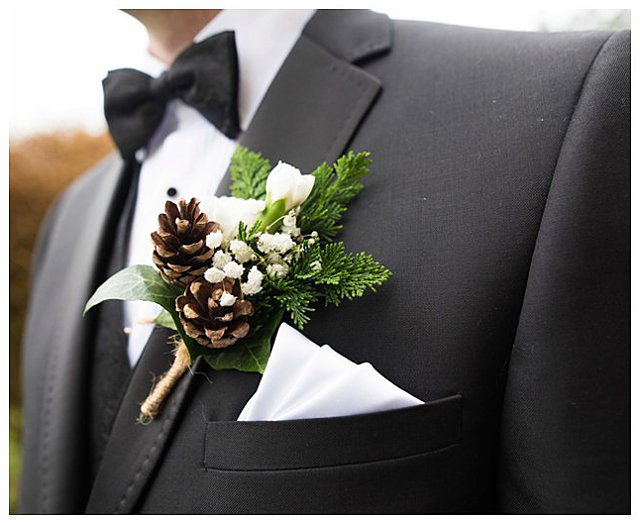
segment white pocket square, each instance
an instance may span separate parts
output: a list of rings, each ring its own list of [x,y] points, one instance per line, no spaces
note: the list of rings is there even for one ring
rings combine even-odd
[[[278,330],[263,377],[255,393],[245,406],[239,417],[238,421],[272,421],[345,416],[397,409],[423,404],[423,402],[395,385],[379,373],[368,363],[357,364],[342,356],[326,345],[320,347],[291,326],[283,323]]]

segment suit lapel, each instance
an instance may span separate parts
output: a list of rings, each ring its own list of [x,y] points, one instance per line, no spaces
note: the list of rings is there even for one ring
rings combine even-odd
[[[360,37],[354,41],[348,24],[342,28],[342,45],[327,49],[321,35],[331,35],[334,41],[340,40],[340,34],[322,30],[331,26],[333,17],[339,20],[341,15],[333,15],[329,12],[319,12],[312,19],[277,74],[250,125],[240,140],[241,144],[262,154],[273,162],[288,161],[307,173],[324,161],[332,162],[341,154],[374,101],[381,88],[379,80],[350,63],[389,48],[388,18],[367,12],[348,12],[347,19],[360,21]],[[181,411],[194,373],[186,373],[172,392],[160,417],[148,426],[135,423],[139,406],[149,391],[151,378],[165,372],[170,364],[170,349],[166,341],[168,332],[156,328],[137,366],[119,411],[96,478],[87,508],[88,513],[129,513],[135,510],[136,504],[155,468]],[[228,194],[230,181],[228,171],[216,192],[221,195]],[[193,372],[203,365],[199,358],[194,364]]]
[[[359,61],[388,49],[391,44],[388,17],[365,11],[320,11],[311,20],[271,85],[249,127],[238,141],[248,148],[261,153],[273,163],[281,160],[296,166],[304,172],[309,172],[325,161],[331,163],[344,151],[381,89],[381,81],[350,62]],[[230,178],[228,171],[218,189],[218,194],[229,194]],[[349,32],[354,26],[361,30],[358,36]]]
[[[137,501],[166,444],[190,383],[192,375],[188,371],[173,389],[158,419],[146,426],[137,422],[140,405],[149,392],[154,378],[160,376],[168,370],[172,361],[172,347],[168,339],[174,332],[165,328],[155,328],[142,355],[122,401],[86,508],[86,513],[98,513],[119,514],[132,512]]]

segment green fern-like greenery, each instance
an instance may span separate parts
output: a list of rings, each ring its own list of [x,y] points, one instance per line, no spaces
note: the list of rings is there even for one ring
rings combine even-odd
[[[230,188],[232,196],[244,199],[264,199],[266,191],[266,181],[271,169],[269,161],[262,157],[259,153],[253,152],[242,146],[238,146],[231,159],[230,172],[232,183]]]
[[[331,167],[325,162],[313,172],[315,180],[312,192],[299,209],[299,225],[305,238],[286,278],[280,279],[265,277],[263,291],[252,299],[255,306],[254,322],[261,323],[263,315],[271,315],[274,309],[286,311],[297,328],[303,329],[318,303],[337,306],[344,300],[349,300],[362,296],[367,289],[373,291],[391,277],[392,273],[366,253],[347,253],[343,243],[332,241],[342,228],[340,222],[349,202],[364,188],[360,180],[368,173],[371,162],[369,152],[349,153],[339,158]],[[259,154],[239,146],[233,156],[231,165],[232,195],[241,198],[265,199],[266,181],[271,168],[270,163]],[[259,223],[250,228],[241,223],[237,238],[249,244],[258,253],[256,244],[260,231]],[[311,231],[317,232],[317,240],[310,240]]]
[[[309,319],[309,314],[315,310],[315,304],[323,300],[326,305],[338,306],[343,300],[350,300],[362,296],[367,289],[373,291],[392,276],[391,271],[375,261],[371,255],[364,253],[355,254],[346,252],[343,242],[335,242],[322,245],[318,244],[311,245],[307,241],[298,261],[292,265],[291,273],[284,279],[267,279],[263,297],[268,297],[288,312],[292,321],[299,329],[303,329]]]
[[[312,192],[300,208],[301,228],[304,234],[315,230],[323,240],[332,240],[340,231],[343,227],[339,222],[347,209],[347,205],[364,187],[360,181],[362,177],[369,173],[369,167],[371,163],[370,154],[366,152],[355,153],[351,151],[337,160],[331,167],[324,163],[314,171],[315,181]]]
[[[307,322],[311,319],[308,314],[316,310],[312,305],[318,301],[318,290],[314,288],[313,283],[294,279],[267,279],[267,288],[273,295],[273,299],[277,304],[288,312],[292,321],[299,329],[303,329]]]

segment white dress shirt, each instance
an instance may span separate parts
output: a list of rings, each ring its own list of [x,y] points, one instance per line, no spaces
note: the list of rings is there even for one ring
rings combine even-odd
[[[221,133],[199,113],[179,100],[175,100],[168,105],[163,121],[144,150],[138,151],[137,158],[142,162],[136,203],[130,236],[127,264],[152,264],[152,246],[149,234],[157,228],[157,215],[163,211],[166,199],[199,197],[213,194],[227,169],[237,143]],[[238,107],[241,129],[246,130],[273,79],[314,12],[310,10],[224,10],[209,23],[195,38],[196,42],[223,31],[235,30],[239,69]],[[132,367],[137,363],[154,326],[147,321],[160,313],[160,307],[153,303],[137,301],[124,303],[125,330],[128,334],[128,356]],[[148,55],[139,69],[153,76],[158,76],[165,66]]]

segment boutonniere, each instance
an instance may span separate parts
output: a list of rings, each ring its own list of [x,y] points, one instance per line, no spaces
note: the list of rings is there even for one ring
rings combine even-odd
[[[151,233],[154,266],[139,265],[125,268],[105,281],[87,302],[85,311],[108,299],[152,301],[162,306],[163,311],[153,322],[176,331],[174,363],[155,385],[141,407],[139,421],[148,423],[157,417],[162,404],[174,385],[199,355],[215,370],[231,369],[263,373],[269,356],[273,337],[285,314],[301,331],[318,305],[333,306],[360,296],[368,289],[373,291],[391,277],[391,272],[366,253],[348,253],[343,243],[333,240],[343,227],[340,223],[348,204],[363,188],[361,180],[369,171],[369,153],[347,153],[331,166],[323,162],[311,175],[303,175],[297,168],[281,162],[274,167],[258,153],[239,146],[231,161],[231,196],[165,202],[165,211],[159,215],[157,231]]]

